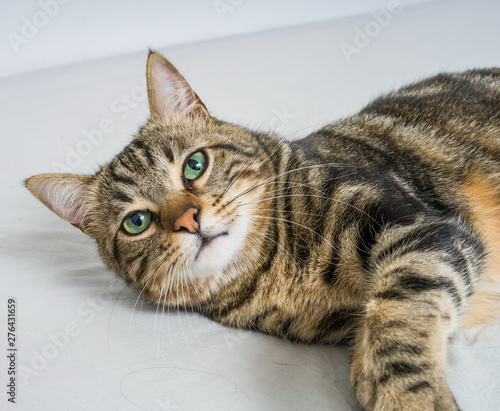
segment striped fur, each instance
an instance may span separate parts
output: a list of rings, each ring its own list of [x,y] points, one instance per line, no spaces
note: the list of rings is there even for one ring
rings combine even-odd
[[[325,127],[303,139],[289,142],[272,135],[254,132],[213,118],[182,77],[164,57],[152,52],[148,61],[148,85],[152,117],[126,148],[92,177],[63,176],[43,175],[30,178],[26,185],[41,201],[64,218],[59,209],[80,209],[81,220],[71,222],[97,240],[100,254],[107,265],[147,299],[159,305],[189,307],[227,326],[250,328],[302,343],[348,343],[352,350],[351,379],[360,403],[368,410],[449,410],[458,409],[445,381],[446,342],[458,326],[478,324],[499,314],[500,277],[495,270],[500,260],[500,250],[496,245],[500,216],[500,69],[479,70],[456,74],[442,74],[382,97],[354,116]],[[154,221],[144,233],[131,237],[121,229],[123,219],[135,210],[149,210]],[[181,175],[187,157],[200,149],[207,155],[209,166],[201,178],[187,182]],[[172,224],[188,205],[199,210],[200,233],[177,232]],[[68,189],[68,178],[74,178],[74,190]],[[209,246],[209,237],[220,234]],[[87,189],[82,195],[82,178]],[[61,206],[58,198],[69,199]]]

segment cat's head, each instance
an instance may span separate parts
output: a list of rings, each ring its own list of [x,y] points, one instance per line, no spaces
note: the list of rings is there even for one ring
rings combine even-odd
[[[200,99],[170,62],[158,53],[150,53],[147,65],[147,81],[151,117],[126,148],[94,175],[44,174],[28,178],[26,185],[32,194],[55,213],[97,240],[101,256],[108,266],[151,300],[166,305],[193,305],[205,301],[223,285],[251,267],[261,258],[271,214],[271,206],[268,193],[273,181],[269,151],[255,135],[244,129],[218,120],[210,116]]]

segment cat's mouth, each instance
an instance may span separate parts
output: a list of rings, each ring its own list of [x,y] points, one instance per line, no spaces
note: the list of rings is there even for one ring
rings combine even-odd
[[[212,244],[219,238],[225,236],[227,236],[229,233],[225,231],[215,235],[211,236],[205,236],[200,233],[199,234],[201,239],[201,243],[197,253],[194,259],[196,261],[200,255],[202,251],[203,251]]]

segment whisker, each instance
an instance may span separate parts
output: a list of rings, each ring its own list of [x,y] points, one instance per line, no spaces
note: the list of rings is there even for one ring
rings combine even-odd
[[[312,129],[310,128],[315,128],[324,126],[324,124],[322,123],[318,123],[313,125],[307,126],[284,135],[283,137],[286,139],[288,139],[292,136],[305,130]]]
[[[173,266],[169,271],[169,279],[168,283],[167,294],[166,293],[165,298],[166,300],[166,296],[170,294],[175,280],[175,276],[173,268],[175,267],[177,260]],[[172,329],[169,325],[170,321],[170,309],[173,307],[169,304],[166,304],[167,312],[167,326],[168,330]],[[174,343],[174,342],[172,338],[172,334],[169,332],[168,334],[169,336],[170,344],[174,351],[175,353],[176,351]],[[164,360],[167,361],[163,353],[161,353]]]
[[[260,184],[256,186],[251,187],[236,195],[233,201],[238,198],[249,193],[258,188],[270,184],[277,184],[281,185],[281,188],[264,193],[264,195],[268,194],[272,192],[280,190],[284,190],[290,187],[295,186],[303,186],[308,188],[320,192],[321,194],[328,195],[316,187],[309,184],[295,182],[289,181],[272,181],[266,183]],[[322,183],[335,180],[347,177],[357,173],[350,173],[343,175],[321,180]]]
[[[298,269],[300,269],[296,261],[290,253],[280,244],[270,237],[264,234],[259,232],[252,228],[250,228],[254,233],[262,237],[271,241],[281,248],[292,260]]]
[[[193,355],[199,359],[195,353],[189,342],[189,340],[187,337],[182,323],[181,312],[178,308],[177,311],[177,315],[182,335],[186,343]],[[181,280],[177,279],[176,284],[176,292],[177,298],[179,301],[179,286],[180,284],[183,288],[182,279],[182,275],[184,272],[183,267],[181,267],[182,271],[179,272]],[[182,288],[181,289],[182,292]]]
[[[186,297],[185,297],[188,302],[187,306],[189,306],[190,305],[189,300],[190,300],[189,293],[189,283],[187,267],[183,267],[182,276],[183,280],[181,285],[186,287]],[[187,321],[191,330],[200,344],[202,344],[201,343],[191,322],[189,313],[185,313],[188,315],[186,315]],[[192,348],[188,341],[186,337],[185,337],[187,343],[193,354],[198,360],[200,359]],[[193,313],[194,315],[194,310]]]
[[[277,178],[282,177],[289,174],[293,172],[314,168],[329,167],[336,168],[334,167],[353,168],[363,168],[363,166],[358,166],[350,164],[336,163],[324,163],[322,164],[316,164],[300,167],[294,169],[288,170],[278,174],[272,176],[262,181],[264,183],[268,181],[276,180]]]
[[[262,195],[269,195],[269,194],[278,192],[286,190],[292,187],[306,187],[312,190],[314,190],[324,195],[328,195],[319,189],[310,185],[303,183],[289,182],[285,182],[282,184],[284,185],[279,188],[274,189],[274,190],[267,191]],[[242,195],[238,195],[235,199],[239,197]],[[248,192],[244,194],[248,194]],[[251,192],[252,190],[248,191]]]
[[[142,301],[141,297],[145,290],[149,284],[150,280],[148,280],[141,289],[141,290],[138,296],[137,297],[133,307],[129,322],[129,327],[128,332],[130,335],[131,331],[131,326],[134,313],[137,305],[140,299]],[[142,310],[142,306],[141,304],[141,308]]]
[[[233,180],[226,188],[218,198],[220,198],[228,192],[228,191],[237,181],[249,168],[249,167],[253,165],[255,161],[260,158],[255,158],[241,171],[237,175]],[[267,156],[272,163],[272,161],[271,156],[278,150],[281,148],[281,145],[277,145],[276,149],[270,154]],[[261,166],[264,162],[264,159],[262,159],[261,164]]]
[[[249,205],[247,204],[258,203],[267,200],[280,198],[295,197],[312,197],[325,199],[333,201],[345,205],[354,209],[358,211],[369,218],[373,221],[381,228],[381,225],[376,219],[368,214],[364,211],[353,205],[331,197],[321,196],[316,195],[312,194],[288,194],[288,195],[268,197],[269,198],[262,198],[258,200],[250,201],[243,203],[239,203],[238,206]]]
[[[327,239],[322,235],[314,230],[306,226],[291,220],[286,219],[278,217],[272,217],[257,215],[252,215],[252,217],[270,219],[282,221],[297,225],[310,231],[318,236],[331,246],[334,251],[338,254],[339,258],[341,258],[345,261],[347,260],[342,256],[337,248]]]
[[[276,183],[281,183],[280,187],[273,190],[267,191],[262,194],[264,196],[286,190],[292,187],[306,187],[326,196],[328,194],[318,188],[306,183],[301,183],[289,181],[279,181]],[[247,194],[252,191],[257,187],[248,189],[241,193],[235,196],[232,201],[233,201],[240,197]],[[323,182],[332,181],[341,178],[349,176],[356,173],[350,173],[350,174],[334,177],[327,179],[321,181]],[[261,186],[269,184],[274,184],[274,182],[263,184]]]
[[[190,281],[200,294],[201,290],[198,284],[197,285],[194,276],[192,272],[191,267],[187,266],[187,273],[189,278],[190,276]],[[193,332],[198,341],[201,347],[202,346],[203,346],[191,324],[190,322],[190,325],[193,330]],[[191,310],[191,314],[195,315],[194,307],[190,301]],[[191,298],[189,295],[189,299]]]
[[[295,211],[290,212],[293,214],[297,214],[310,216],[319,217],[325,218],[327,216],[324,214],[318,214]],[[245,210],[252,211],[273,211],[280,212],[284,213],[289,211],[288,210],[274,209],[270,209],[256,208],[254,209],[247,209]]]
[[[173,271],[176,265],[177,259],[172,265],[168,267],[167,271],[164,276],[164,280],[162,285],[155,315],[155,336],[158,348],[162,357],[166,362],[166,359],[161,348],[161,327],[162,323],[160,321],[160,330],[158,330],[158,336],[157,333],[157,322],[159,307],[162,306],[162,319],[164,316],[164,312],[166,305],[168,311],[170,306],[166,304],[166,299],[169,294],[170,290],[170,285],[174,276]],[[161,265],[158,268],[155,277],[159,270],[167,260],[168,254],[162,261]],[[172,340],[171,341],[172,348],[175,350],[175,347]],[[163,294],[163,304],[161,304],[161,298]],[[169,334],[170,340],[172,336]]]
[[[249,188],[238,194],[226,204],[226,206],[246,194],[259,188],[264,185],[271,184],[276,184],[280,182],[275,180],[279,178],[284,176],[289,173],[306,169],[322,167],[332,167],[336,166],[343,167],[348,167],[361,168],[362,166],[349,165],[338,163],[326,163],[324,164],[316,165],[312,165],[301,167],[283,172],[270,177],[264,180],[258,184],[254,186]],[[345,177],[345,175],[332,178],[331,180],[339,178]],[[356,173],[351,173],[348,175],[352,175]],[[291,182],[282,182],[284,184]],[[331,181],[330,180],[325,181]]]
[[[110,333],[111,321],[114,310],[117,303],[123,291],[127,288],[127,284],[123,284],[113,304],[109,317],[107,331],[107,340],[108,350],[111,351],[110,342]]]
[[[202,288],[197,282],[193,272],[192,271],[190,266],[187,266],[188,272],[188,274],[191,279],[191,283],[195,289],[199,294],[202,294],[203,290]],[[194,314],[194,305],[192,305],[192,308]]]
[[[133,317],[137,304],[145,290],[149,284],[150,280],[148,280],[144,285],[141,290],[137,298],[133,307],[129,322],[129,329],[128,331],[130,335],[131,330],[131,326]],[[148,264],[152,264],[156,259],[161,257],[161,253],[160,253],[151,258],[151,259],[148,263]]]
[[[165,275],[167,283],[166,284],[166,288],[164,292],[163,299],[161,317],[159,331],[159,338],[161,342],[161,333],[163,324],[163,320],[165,316],[165,309],[167,306],[167,315],[169,311],[169,304],[165,304],[168,296],[170,292],[170,283],[175,280],[173,280],[175,276],[173,272],[172,267],[169,267],[168,271],[167,269],[167,274]],[[163,354],[160,347],[160,352]],[[160,297],[161,299],[161,294]]]
[[[155,338],[156,342],[159,352],[163,355],[161,347],[161,333],[160,335],[161,327],[161,321],[160,324],[160,329],[159,331],[157,327],[158,315],[160,307],[160,306],[165,307],[161,303],[162,294],[164,294],[164,290],[166,290],[166,284],[167,278],[164,278],[163,283],[160,290],[160,293],[157,305],[155,314],[154,329]]]

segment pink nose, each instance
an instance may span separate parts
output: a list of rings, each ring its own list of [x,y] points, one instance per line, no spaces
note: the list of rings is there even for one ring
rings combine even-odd
[[[188,230],[191,233],[196,233],[199,229],[199,223],[195,220],[198,215],[198,209],[191,207],[184,212],[174,223],[174,230],[179,231],[184,228]]]

